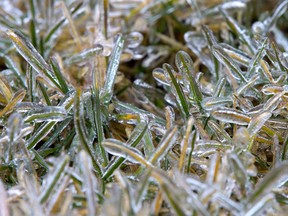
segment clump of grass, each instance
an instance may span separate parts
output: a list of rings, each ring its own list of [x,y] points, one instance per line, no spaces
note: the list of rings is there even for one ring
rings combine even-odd
[[[57,1],[28,1],[17,0],[0,2],[0,35],[0,132],[0,215],[212,215],[284,215],[287,208],[288,160],[288,99],[287,28],[287,0],[280,1],[273,9],[264,7],[264,1],[177,1],[173,0],[157,1],[118,1],[114,0],[92,1],[85,0]]]

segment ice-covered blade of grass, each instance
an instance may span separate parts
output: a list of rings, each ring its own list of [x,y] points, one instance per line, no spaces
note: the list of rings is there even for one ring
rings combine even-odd
[[[33,110],[31,110],[24,120],[26,123],[29,122],[34,121],[34,122],[53,121],[60,121],[64,120],[67,116],[67,112],[65,108],[60,106],[45,106],[45,107]]]
[[[283,92],[280,92],[274,95],[268,100],[266,102],[263,107],[263,111],[267,111],[272,112],[277,108],[281,101],[281,99],[286,92],[285,91],[281,91]]]
[[[21,137],[21,133],[23,125],[23,119],[21,115],[17,113],[13,113],[9,118],[8,120],[7,129],[7,134],[9,139],[11,143],[11,144],[19,138]]]
[[[83,178],[83,184],[82,186],[87,198],[87,202],[89,215],[95,215],[96,213],[97,199],[95,191],[97,187],[97,180],[95,176],[93,174],[93,168],[92,164],[91,159],[88,154],[84,151],[82,150],[79,154],[79,160],[78,158],[79,166],[80,166]]]
[[[241,112],[231,109],[220,109],[218,110],[212,111],[212,113],[211,113],[214,118],[220,121],[222,121],[226,123],[231,123],[239,125],[248,125],[249,121],[250,123],[251,117]]]
[[[109,61],[106,74],[105,84],[102,90],[101,89],[101,94],[100,98],[102,99],[104,103],[106,103],[110,101],[113,94],[113,88],[115,81],[117,71],[119,66],[120,60],[124,45],[124,40],[122,35],[117,35],[115,42],[115,44],[113,50],[109,59]]]
[[[220,45],[213,45],[212,50],[214,56],[231,71],[231,74],[235,79],[240,80],[243,82],[247,83],[247,81],[243,74],[241,69],[240,68],[233,60],[223,49]]]
[[[24,98],[26,94],[26,91],[24,90],[20,90],[16,92],[8,103],[0,112],[0,118],[6,114],[7,112],[11,112],[13,110],[17,103],[21,102]]]
[[[220,107],[222,107],[226,105],[231,105],[233,104],[233,100],[231,98],[227,97],[209,97],[205,98],[202,102],[202,107],[207,110],[214,110]]]
[[[246,45],[251,53],[252,54],[256,53],[255,52],[255,48],[253,40],[250,37],[247,31],[247,30],[242,27],[229,15],[224,8],[219,8],[220,11],[224,17],[230,29],[241,38],[242,42]]]
[[[243,66],[248,67],[251,60],[251,57],[246,53],[240,49],[237,49],[230,45],[225,43],[220,43],[221,46],[224,50],[234,61]]]
[[[216,97],[220,97],[222,96],[225,89],[226,79],[227,78],[223,77],[222,78],[217,81],[219,82],[217,82],[215,87],[214,90],[213,96]]]
[[[103,145],[106,150],[110,153],[114,155],[119,156],[128,160],[134,163],[139,164],[139,163],[145,166],[150,166],[150,163],[147,161],[146,160],[141,152],[137,149],[129,146],[123,143],[118,140],[114,139],[107,139],[103,141]]]
[[[176,97],[178,101],[177,102],[179,105],[183,114],[183,116],[187,117],[190,115],[189,110],[189,106],[186,98],[182,88],[177,81],[173,72],[174,71],[171,65],[170,65],[166,63],[162,65],[165,72],[166,74],[167,72],[167,77],[170,77],[171,79],[172,84],[171,87],[175,89],[173,93]]]
[[[71,64],[80,63],[84,61],[88,61],[90,59],[95,58],[95,56],[100,55],[103,51],[104,47],[102,45],[98,44],[96,46],[90,49],[85,50],[72,56],[65,60],[65,64],[69,65]]]
[[[212,50],[212,46],[218,43],[217,42],[217,41],[213,34],[213,33],[206,25],[202,25],[202,33],[204,36],[208,44],[208,47],[211,53]],[[216,57],[213,55],[212,55],[214,66],[214,73],[217,81],[219,78],[219,70],[220,66],[218,61]]]
[[[166,86],[170,86],[170,78],[167,82],[167,77],[165,77],[164,70],[161,68],[155,68],[152,73],[155,80],[159,82],[159,83],[164,85]]]
[[[37,72],[45,77],[58,88],[61,89],[61,88],[56,78],[48,64],[39,53],[28,39],[21,33],[17,30],[11,30],[11,29],[6,32],[14,44],[17,50],[22,56]]]
[[[277,6],[273,12],[272,16],[267,18],[264,22],[265,26],[266,24],[265,33],[266,33],[274,26],[279,18],[286,12],[287,12],[287,8],[288,2],[287,0],[282,1],[278,6]]]
[[[195,119],[190,117],[187,122],[187,125],[185,129],[185,134],[182,141],[181,145],[181,153],[178,165],[179,170],[182,171],[184,168],[184,164],[187,152],[189,141],[190,133],[191,133],[194,121],[194,120]]]
[[[49,178],[46,183],[40,196],[40,201],[42,204],[46,202],[47,200],[51,195],[53,191],[53,190],[58,182],[64,174],[68,164],[69,160],[70,160],[68,156],[65,156],[56,166],[54,169],[54,171]]]
[[[13,94],[11,88],[7,82],[2,75],[1,77],[0,75],[0,93],[1,91],[4,97],[5,97],[5,101],[6,103],[11,100]]]
[[[80,143],[90,156],[92,160],[93,166],[99,177],[100,176],[102,175],[102,168],[97,159],[95,151],[89,138],[87,132],[88,131],[85,125],[84,116],[83,104],[81,98],[82,100],[82,93],[81,89],[77,89],[75,96],[74,105],[74,123],[76,132],[79,138]]]
[[[253,136],[263,127],[266,122],[272,115],[272,113],[270,112],[264,112],[252,118],[248,126],[248,130],[251,136]]]
[[[69,90],[69,88],[65,79],[64,76],[63,72],[61,71],[58,63],[56,59],[57,58],[51,58],[50,63],[51,66],[54,72],[55,76],[57,79],[61,88],[62,91],[65,95]]]
[[[272,169],[271,172],[266,175],[258,184],[258,185],[251,195],[249,197],[248,202],[250,206],[252,206],[256,204],[258,200],[265,196],[266,194],[271,193],[273,188],[277,188],[279,185],[281,183],[288,180],[288,164],[287,162],[283,162],[283,163]]]
[[[195,79],[193,76],[194,75],[195,77],[195,72],[193,66],[193,62],[191,58],[187,53],[183,51],[179,51],[176,55],[175,59],[175,63],[179,71],[181,72],[184,85],[185,86],[189,86],[190,92],[194,101],[196,102],[199,107],[201,107],[201,102],[203,97],[201,92]]]
[[[47,43],[52,39],[53,39],[53,36],[55,36],[56,31],[60,29],[60,28],[65,22],[66,18],[65,17],[61,18],[58,22],[56,22],[54,26],[53,25],[46,34],[44,38],[44,42]],[[74,14],[82,7],[83,3],[81,0],[80,2],[79,2],[75,5],[76,6],[72,8],[70,13],[71,13],[72,16]]]
[[[208,126],[214,133],[218,138],[220,142],[226,142],[230,143],[232,142],[232,138],[230,136],[225,130],[224,128],[220,127],[220,125],[219,125],[215,122],[211,120],[208,121]]]
[[[148,127],[145,123],[141,122],[137,124],[137,125],[131,134],[127,142],[127,145],[132,147],[134,148],[138,145],[145,135],[147,131]],[[119,157],[114,159],[113,159],[104,172],[102,178],[105,180],[110,177],[113,173],[126,159],[125,157]]]
[[[149,161],[153,164],[160,161],[171,148],[175,142],[177,138],[178,134],[176,133],[178,132],[177,127],[173,126],[175,127],[170,128],[166,133],[152,155],[150,156]]]
[[[258,49],[254,56],[251,60],[249,64],[248,72],[246,72],[250,75],[255,69],[260,60],[262,60],[262,59],[266,53],[265,50],[265,49],[267,46],[268,42],[268,38],[266,38]]]

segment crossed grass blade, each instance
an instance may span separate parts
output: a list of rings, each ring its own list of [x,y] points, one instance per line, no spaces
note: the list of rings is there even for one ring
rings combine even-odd
[[[233,60],[230,56],[228,56],[220,45],[213,45],[212,50],[214,56],[223,64],[231,71],[231,74],[235,79],[240,80],[243,82],[247,83],[247,81],[242,72],[240,68]]]
[[[248,34],[246,29],[241,28],[237,22],[229,15],[223,7],[219,9],[221,13],[225,19],[227,24],[232,31],[242,39],[242,41],[248,48],[252,55],[253,54],[255,53],[255,48],[254,43]]]
[[[171,148],[173,144],[174,145],[178,135],[178,131],[176,126],[172,127],[173,128],[168,129],[166,133],[159,144],[158,145],[154,152],[149,158],[149,162],[151,162],[151,164],[155,164],[155,163],[160,161],[166,154]]]
[[[59,20],[48,32],[44,38],[44,43],[48,43],[52,39],[55,34],[57,30],[59,30],[61,26],[65,23],[66,18],[63,18]],[[71,9],[71,15],[74,15],[82,6],[84,2],[83,1],[79,1],[75,7]]]
[[[132,147],[134,148],[138,147],[137,146],[144,137],[147,131],[148,127],[145,123],[141,122],[135,127],[135,128],[130,136],[129,140],[127,141],[127,145]],[[117,168],[121,166],[121,164],[127,159],[124,157],[119,157],[115,159],[111,161],[111,162],[107,167],[102,176],[102,179],[107,180],[113,173]]]
[[[57,123],[57,121],[49,121],[51,122],[47,122],[41,125],[30,138],[26,141],[26,145],[29,150],[33,148],[42,140],[52,131],[54,127]],[[69,112],[69,110],[73,107],[74,97],[73,93],[72,95],[67,95],[67,97],[58,105],[65,107],[66,111]]]

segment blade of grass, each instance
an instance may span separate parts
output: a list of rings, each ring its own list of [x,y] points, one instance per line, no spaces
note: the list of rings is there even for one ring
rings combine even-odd
[[[194,118],[193,117],[188,119],[186,128],[184,138],[183,136],[182,145],[180,159],[179,158],[178,167],[181,172],[185,171],[184,170],[184,164],[186,156],[188,146],[189,136],[192,130],[192,127],[194,122]]]
[[[21,102],[24,98],[26,94],[26,91],[24,90],[20,90],[16,92],[9,102],[0,112],[0,118],[6,114],[8,112],[13,110],[17,103]]]
[[[87,133],[87,129],[86,129],[84,121],[83,105],[81,100],[82,90],[78,88],[76,91],[74,103],[74,121],[76,132],[83,147],[87,152],[90,156],[92,160],[93,166],[96,172],[97,172],[97,176],[101,176],[102,174],[102,170],[100,165],[98,161],[97,160],[95,152],[89,140]]]
[[[68,165],[69,161],[70,160],[68,156],[65,156],[62,160],[56,168],[55,166],[55,170],[53,174],[50,178],[46,185],[44,190],[42,192],[40,196],[40,202],[41,204],[45,203],[53,191],[57,183],[60,179]]]
[[[45,77],[47,77],[57,88],[61,89],[60,85],[59,84],[49,66],[43,58],[38,52],[28,39],[21,33],[17,30],[13,30],[9,29],[7,32],[7,34],[10,38],[15,46],[17,50],[22,56],[37,72]]]
[[[149,163],[150,161],[153,165],[154,164],[158,161],[159,162],[166,154],[170,149],[175,142],[177,138],[178,134],[178,130],[176,126],[175,126],[170,129],[169,128],[154,152],[149,158]]]
[[[126,145],[118,140],[114,139],[107,139],[103,141],[103,145],[106,150],[110,153],[114,155],[117,155],[121,157],[125,158],[130,161],[134,163],[139,163],[147,167],[151,167],[151,164],[147,161],[139,150],[130,146]]]
[[[61,26],[65,23],[66,19],[67,18],[63,18],[61,19],[49,30],[44,39],[44,42],[47,43],[51,40],[52,36],[54,35],[56,31],[60,29]],[[72,9],[71,10],[71,15],[73,15],[82,7],[83,3],[83,1],[81,1]]]
[[[116,75],[120,62],[121,55],[124,47],[124,40],[122,35],[118,35],[116,39],[114,47],[110,56],[106,74],[106,78],[105,83],[100,95],[101,101],[105,102],[103,103],[107,103],[111,100],[113,93],[113,88],[115,81]]]
[[[127,140],[127,145],[132,147],[135,148],[140,142],[143,138],[146,133],[148,127],[145,123],[141,122],[135,127],[135,128],[132,133],[128,141]],[[119,157],[113,161],[107,167],[102,177],[103,180],[107,180],[113,173],[117,168],[121,166],[121,164],[127,159],[123,157]]]
[[[108,160],[107,155],[105,151],[102,146],[102,143],[105,137],[104,134],[102,122],[101,115],[101,111],[100,102],[99,93],[98,89],[94,88],[91,91],[91,97],[94,120],[94,123],[96,127],[97,136],[98,140],[98,145],[100,145],[100,149],[102,157],[104,161],[104,164],[102,165],[106,166],[108,164]]]
[[[165,72],[169,74],[169,76],[171,79],[172,84],[174,87],[176,91],[176,95],[174,95],[178,98],[178,102],[181,106],[180,107],[183,114],[186,118],[190,116],[188,103],[184,94],[183,90],[178,83],[172,71],[173,69],[169,64],[165,63],[164,65],[163,63],[163,68]]]
[[[179,71],[181,71],[183,79],[184,79],[184,83],[187,84],[189,85],[192,96],[192,97],[196,102],[199,108],[201,109],[201,102],[203,98],[202,94],[200,90],[196,81],[192,75],[193,74],[195,74],[193,67],[193,62],[189,55],[185,52],[184,51],[180,51],[176,54],[175,58],[175,62],[177,67]],[[186,83],[185,82],[185,80],[187,80]]]
[[[50,60],[50,64],[58,81],[61,88],[60,88],[65,95],[69,90],[69,88],[64,77],[63,78],[63,73],[61,71],[57,61],[56,58],[51,58]]]

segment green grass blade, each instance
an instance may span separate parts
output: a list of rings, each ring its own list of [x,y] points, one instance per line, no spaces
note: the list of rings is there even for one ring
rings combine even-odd
[[[34,121],[34,122],[53,121],[60,121],[64,120],[67,116],[67,112],[65,108],[60,106],[45,106],[44,108],[40,108],[32,110],[26,117],[24,120],[25,122],[26,123]]]
[[[194,77],[193,78],[192,74],[195,74],[193,67],[193,62],[189,55],[185,52],[184,51],[180,51],[176,54],[175,61],[176,65],[180,72],[181,71],[182,72],[182,76],[185,86],[188,85],[189,85],[192,96],[192,97],[196,102],[199,108],[201,108],[201,102],[203,98],[202,93],[199,88]]]
[[[81,102],[81,96],[82,94],[80,89],[77,89],[77,91],[75,95],[74,108],[74,121],[76,132],[83,147],[87,152],[90,156],[92,160],[93,166],[99,177],[100,176],[102,175],[102,170],[100,165],[98,161],[97,160],[95,152],[90,142],[87,134],[87,130],[85,126],[83,117],[84,117],[83,109],[83,105]]]
[[[69,90],[69,88],[64,77],[63,78],[63,73],[61,71],[57,61],[56,58],[51,58],[50,60],[50,64],[58,81],[61,88],[60,88],[65,95]]]
[[[175,87],[176,95],[174,95],[178,98],[178,102],[181,106],[181,110],[186,118],[190,116],[188,103],[184,94],[183,90],[180,86],[175,77],[172,71],[173,71],[173,69],[170,65],[165,63],[164,65],[163,63],[163,68],[166,73],[168,74],[171,79],[172,84],[174,89]]]

